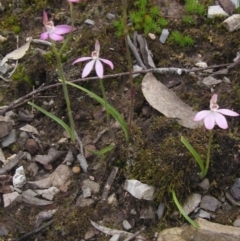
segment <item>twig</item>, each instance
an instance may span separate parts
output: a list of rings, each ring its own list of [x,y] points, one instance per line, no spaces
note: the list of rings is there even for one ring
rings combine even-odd
[[[51,225],[53,222],[53,220],[50,221],[38,228],[37,228],[30,232],[24,235],[15,241],[21,241],[26,239],[27,238],[40,232],[44,229]]]
[[[32,39],[32,42],[37,44],[41,44],[49,46],[52,46],[52,43],[48,41],[37,39]]]
[[[215,65],[204,68],[189,69],[173,68],[172,67],[168,68],[162,68],[146,69],[132,72],[131,74],[142,74],[150,72],[153,72],[161,74],[171,73],[175,73],[179,75],[179,72],[183,73],[182,74],[186,73],[197,72],[209,69],[213,69],[217,68],[226,67],[232,64],[233,63],[231,63],[227,64]],[[31,92],[24,96],[23,96],[9,104],[5,109],[0,110],[0,115],[2,115],[13,108],[16,105],[31,97],[36,94],[49,89],[54,88],[61,86],[61,83],[57,83],[55,84],[46,86],[42,85],[37,89]],[[123,73],[113,74],[103,76],[103,80],[104,79],[114,78],[122,76],[126,76],[130,74],[129,72],[121,72]],[[90,80],[95,80],[100,79],[97,77],[88,77],[90,78],[86,78],[82,79],[82,78],[69,81],[73,83],[82,82],[84,82]]]
[[[104,201],[107,199],[109,192],[115,178],[118,171],[118,167],[113,167],[113,168],[104,186],[104,187],[101,200]]]

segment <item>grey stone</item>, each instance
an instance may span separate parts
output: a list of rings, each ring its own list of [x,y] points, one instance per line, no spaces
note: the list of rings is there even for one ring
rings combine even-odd
[[[130,230],[132,227],[131,225],[127,220],[123,220],[122,224],[124,229],[126,230]]]
[[[174,228],[166,229],[159,233],[157,240],[158,241],[235,241],[239,240],[240,234],[240,229],[237,227],[230,226],[213,223],[209,221],[199,218],[195,220],[199,225],[201,227],[198,229],[194,227],[189,225],[185,225],[179,228]]]
[[[9,232],[7,228],[1,225],[0,228],[0,237],[2,237],[8,235]]]
[[[209,189],[210,185],[209,180],[207,178],[203,178],[205,179],[199,184],[199,188],[200,186],[203,190],[207,191]]]
[[[5,137],[3,139],[2,143],[2,147],[7,147],[12,144],[16,142],[16,130],[14,129],[12,129],[9,134]]]
[[[233,226],[238,227],[240,227],[240,219],[236,219],[233,223]]]
[[[0,117],[0,139],[8,135],[12,129],[12,123],[4,120],[3,116],[1,119]]]
[[[189,214],[194,211],[201,201],[201,195],[199,194],[194,193],[190,195],[185,202],[183,206],[184,211],[188,214]]]
[[[22,200],[22,196],[17,192],[13,192],[11,193],[3,194],[3,197],[4,207],[12,206],[16,204],[17,202],[21,202]]]
[[[76,202],[76,206],[85,207],[87,207],[93,204],[94,202],[94,200],[90,198],[86,198],[86,199],[82,196],[84,195],[80,195],[77,200]]]
[[[235,199],[239,201],[240,201],[240,178],[236,178],[234,184],[231,186],[230,191],[230,192],[234,199]]]
[[[109,13],[105,16],[110,20],[115,19],[115,15],[110,13]]]
[[[91,189],[88,187],[82,189],[84,199],[85,198],[91,197]]]
[[[89,19],[88,19],[83,22],[89,25],[93,25],[91,26],[95,25],[95,22],[93,20]]]
[[[87,179],[83,181],[82,189],[88,188],[94,193],[98,193],[100,189],[100,185],[97,183],[91,180]]]
[[[158,207],[157,211],[157,215],[159,220],[161,219],[164,213],[165,208],[165,204],[163,203],[161,203]]]
[[[37,164],[35,163],[30,163],[27,168],[28,173],[29,171],[30,176],[34,176],[32,177],[36,176],[37,173],[39,168]]]
[[[29,138],[29,134],[28,136],[27,132],[21,132],[18,138],[18,142],[21,147],[24,147],[28,138]]]
[[[29,139],[26,141],[25,148],[29,153],[33,155],[34,154],[39,150],[39,147],[37,143],[34,139]]]
[[[211,76],[209,76],[203,79],[203,84],[207,85],[205,86],[210,86],[218,84],[222,82],[220,79],[217,79]]]
[[[220,202],[214,197],[207,195],[205,195],[202,199],[200,206],[203,209],[210,211],[214,211],[220,206]]]

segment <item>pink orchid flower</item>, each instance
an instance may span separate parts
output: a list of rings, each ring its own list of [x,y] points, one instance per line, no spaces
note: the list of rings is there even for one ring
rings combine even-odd
[[[69,25],[60,25],[54,26],[54,25],[53,21],[49,21],[48,18],[47,14],[44,10],[43,13],[43,24],[46,30],[46,32],[44,32],[41,34],[41,38],[42,40],[46,40],[48,37],[53,40],[56,41],[60,41],[64,39],[63,36],[60,35],[68,33],[75,30],[77,29],[75,28],[73,28]]]
[[[225,129],[229,128],[228,127],[228,124],[226,119],[224,116],[224,115],[229,116],[239,116],[239,114],[231,110],[227,109],[219,109],[219,107],[217,103],[217,94],[214,94],[211,99],[210,102],[210,110],[204,110],[197,113],[194,119],[194,121],[197,121],[204,120],[204,124],[206,128],[210,130],[214,128],[215,124],[217,124],[220,128]]]
[[[89,75],[95,64],[95,70],[99,78],[103,78],[103,74],[104,70],[103,69],[103,65],[101,62],[105,63],[106,64],[112,69],[114,68],[113,63],[110,61],[106,59],[99,58],[100,46],[99,42],[100,41],[96,40],[95,45],[95,51],[92,52],[92,57],[83,57],[79,58],[72,63],[74,64],[80,62],[82,62],[88,60],[92,60],[86,64],[83,70],[82,74],[82,78],[84,78]]]
[[[80,0],[66,0],[69,2],[78,2]]]

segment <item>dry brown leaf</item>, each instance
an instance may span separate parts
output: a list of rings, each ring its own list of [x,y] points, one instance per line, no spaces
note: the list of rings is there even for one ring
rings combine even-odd
[[[193,129],[197,127],[203,123],[193,121],[196,112],[193,111],[192,108],[179,99],[175,94],[160,82],[156,79],[152,73],[147,73],[144,77],[142,83],[142,91],[144,96],[150,105],[157,110],[163,114],[167,117],[172,118],[176,118],[179,124],[185,127]]]

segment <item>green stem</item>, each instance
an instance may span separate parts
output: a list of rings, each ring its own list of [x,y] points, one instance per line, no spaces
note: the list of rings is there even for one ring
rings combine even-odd
[[[129,130],[131,130],[132,123],[133,117],[134,108],[135,96],[135,89],[132,74],[132,61],[127,39],[128,33],[127,16],[128,0],[122,0],[123,21],[124,27],[124,37],[126,50],[127,64],[129,74],[130,92],[130,105],[128,121],[129,126]]]
[[[208,146],[207,153],[207,157],[204,171],[202,175],[202,179],[203,178],[205,177],[207,173],[209,168],[210,160],[211,149],[213,138],[213,132],[214,131],[210,130],[209,135]]]
[[[72,33],[74,32],[72,31],[68,34],[68,35],[59,51],[59,53],[60,57],[63,51],[67,45],[69,41],[72,37]],[[69,2],[70,10],[71,23],[71,27],[72,29],[73,31],[74,26],[74,19],[73,6],[72,2]]]
[[[99,79],[101,89],[102,93],[106,108],[107,118],[107,122],[110,133],[114,143],[115,143],[116,146],[116,142],[117,144],[115,136],[111,127],[110,120],[110,115],[108,107],[108,103],[107,101],[106,94],[102,79]]]
[[[71,109],[70,101],[68,93],[67,85],[66,84],[66,80],[62,66],[62,64],[60,54],[57,50],[54,43],[52,45],[53,51],[57,59],[58,73],[62,82],[63,89],[64,95],[65,100],[67,108],[68,116],[70,124],[71,136],[70,135],[72,143],[73,142],[75,141],[75,137],[74,133],[75,129],[74,122]]]

